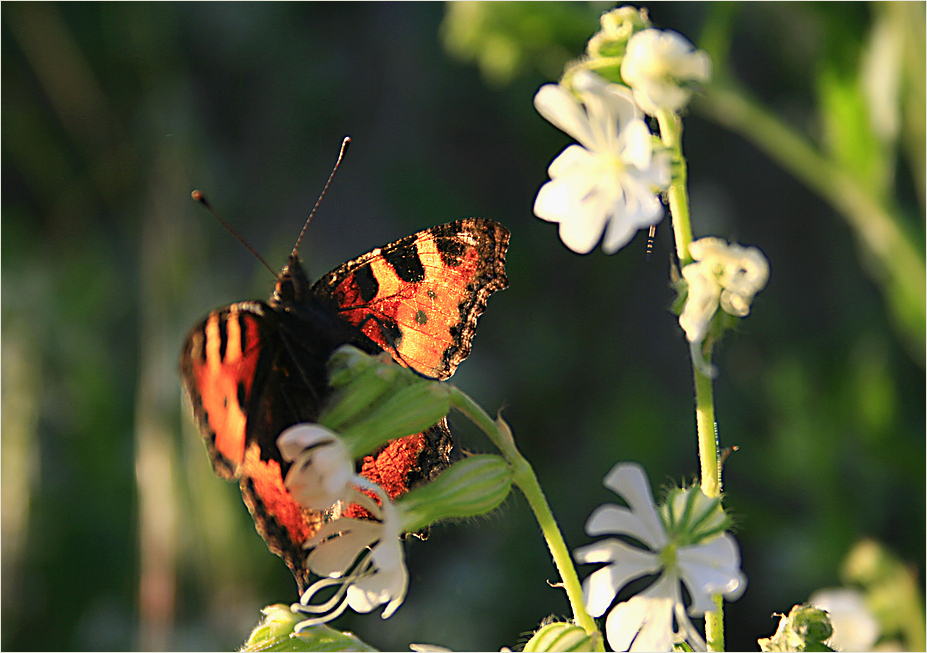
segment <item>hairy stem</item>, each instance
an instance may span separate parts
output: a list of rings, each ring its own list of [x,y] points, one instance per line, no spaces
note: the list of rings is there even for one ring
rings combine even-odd
[[[558,525],[530,463],[519,452],[507,424],[502,419],[494,420],[466,394],[452,386],[452,406],[458,409],[483,431],[498,448],[513,470],[513,481],[526,497],[545,538],[572,608],[575,622],[590,635],[598,632],[595,622],[585,609],[581,585],[573,562]]]

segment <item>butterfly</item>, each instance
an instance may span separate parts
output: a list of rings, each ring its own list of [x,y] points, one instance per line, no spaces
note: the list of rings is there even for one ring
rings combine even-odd
[[[345,263],[310,284],[295,248],[278,277],[269,301],[244,301],[215,309],[191,330],[182,349],[181,370],[185,389],[215,472],[224,479],[238,480],[244,501],[269,549],[283,559],[295,577],[301,593],[312,583],[303,544],[317,532],[326,518],[325,513],[305,509],[292,499],[283,482],[289,467],[275,443],[280,433],[293,424],[315,421],[330,394],[325,365],[333,350],[347,343],[369,353],[388,352],[397,362],[433,379],[448,379],[469,353],[477,322],[491,294],[508,286],[504,264],[510,234],[502,225],[487,219],[469,218],[430,228],[371,251]],[[381,485],[393,499],[433,478],[451,463],[452,439],[445,420],[423,432],[395,440],[357,463],[360,473]]]

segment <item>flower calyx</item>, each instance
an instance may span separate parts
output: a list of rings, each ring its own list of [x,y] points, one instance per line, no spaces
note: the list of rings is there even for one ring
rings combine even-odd
[[[512,482],[512,469],[502,457],[491,454],[479,454],[466,457],[456,462],[430,482],[411,491],[396,501],[402,512],[402,529],[407,532],[415,532],[441,519],[472,517],[488,513],[497,508],[510,493]]]

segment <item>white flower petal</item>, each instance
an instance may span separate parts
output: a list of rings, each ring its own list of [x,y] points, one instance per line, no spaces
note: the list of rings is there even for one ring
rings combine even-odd
[[[565,177],[559,177],[545,184],[539,191],[534,208],[535,215],[544,220],[560,223],[560,236],[565,245],[577,253],[587,253],[592,250],[600,239],[606,221],[608,216],[595,205],[598,188],[589,184],[590,176],[581,174],[573,174]]]
[[[641,596],[635,596],[629,600],[621,603],[612,610],[606,619],[605,628],[606,638],[614,651],[672,651],[674,636],[672,627],[673,601],[668,598],[645,598]]]
[[[320,424],[314,423],[299,423],[284,430],[277,439],[277,445],[284,460],[290,462],[296,459],[304,450],[325,445],[331,445],[337,442],[338,438],[336,434]]]
[[[726,533],[705,543],[680,548],[677,552],[678,567],[681,579],[687,586],[692,600],[690,614],[700,615],[715,608],[710,597],[715,594],[721,594],[731,601],[738,599],[746,589],[747,579],[740,569],[740,559],[738,547],[732,535]]]
[[[553,179],[574,174],[584,174],[585,171],[595,166],[595,154],[584,148],[578,145],[573,144],[564,149],[552,162],[548,168],[548,175]]]
[[[620,604],[611,612],[606,620],[606,636],[613,649],[617,651],[629,650],[634,651],[672,651],[673,643],[685,640],[691,644],[695,650],[704,650],[704,642],[695,630],[682,608],[682,604],[678,580],[674,574],[666,574],[645,590],[628,601]],[[678,633],[673,627],[673,619],[674,613],[681,628]],[[696,634],[695,638],[688,637],[692,631]]]
[[[601,77],[589,71],[581,71],[574,77],[573,84],[586,108],[590,131],[593,138],[594,146],[586,145],[592,149],[602,150],[614,148],[618,142],[619,135],[631,121],[641,117],[641,113],[634,101],[632,92],[624,86],[609,83]]]
[[[701,343],[707,335],[711,320],[717,310],[721,289],[717,282],[716,277],[700,262],[694,262],[682,268],[682,275],[688,285],[688,293],[685,305],[679,317],[679,323],[686,334],[687,340],[691,343]]]
[[[586,533],[592,537],[607,534],[618,534],[631,536],[651,546],[652,535],[650,531],[650,525],[633,511],[627,508],[610,504],[605,504],[595,509],[587,521],[585,527]]]
[[[640,170],[645,170],[650,167],[653,154],[653,145],[651,132],[643,120],[636,119],[629,122],[622,132],[618,143],[621,160]]]
[[[674,605],[674,614],[679,628],[676,635],[677,641],[683,641],[687,642],[693,651],[707,651],[706,643],[698,630],[689,619],[681,600]]]
[[[631,509],[641,522],[642,528],[635,536],[653,549],[658,550],[664,546],[667,542],[665,531],[654,504],[649,482],[641,466],[635,463],[621,463],[613,467],[604,480],[604,485],[622,497],[629,505]]]
[[[584,200],[588,200],[598,192],[596,185],[598,172],[591,166],[585,166],[581,168],[572,165],[567,174],[552,176],[552,180],[543,185],[539,192],[535,202],[534,211],[537,216],[548,221],[557,222],[582,221],[582,214],[589,210],[584,204]],[[594,216],[603,226],[605,217]],[[601,225],[598,232],[601,233]]]
[[[660,571],[662,564],[655,554],[628,545],[620,540],[611,539],[577,549],[574,553],[575,560],[582,563],[611,562],[593,573],[583,581],[584,602],[590,614],[595,617],[601,616],[612,602],[620,589],[633,579]]]
[[[344,574],[362,552],[371,544],[380,538],[382,530],[381,522],[343,518],[325,524],[315,536],[307,543],[307,547],[314,546],[307,559],[307,565],[317,575],[323,577],[339,577]],[[329,539],[325,538],[337,533],[334,538]]]
[[[337,435],[320,424],[307,423],[295,425],[283,431],[276,441],[285,461],[292,462],[285,479],[285,486],[295,501],[304,507],[313,510],[325,510],[346,496],[353,475],[353,463],[346,447]]]
[[[576,98],[568,90],[557,84],[548,84],[541,87],[534,98],[534,105],[539,114],[559,129],[572,137],[587,148],[594,149],[595,143],[588,116]]]
[[[365,575],[354,582],[347,590],[348,605],[357,612],[366,613],[383,604],[389,602],[381,616],[384,619],[388,618],[403,602],[408,586],[408,575],[404,562],[404,556],[399,538],[390,538],[375,546],[371,554],[372,568]]]

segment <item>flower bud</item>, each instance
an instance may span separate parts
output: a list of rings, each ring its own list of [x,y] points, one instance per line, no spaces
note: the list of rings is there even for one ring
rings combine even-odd
[[[584,629],[572,623],[564,622],[556,622],[542,626],[525,645],[523,651],[527,652],[546,651],[595,651],[597,643],[601,638],[599,633],[588,635]]]
[[[788,616],[782,615],[776,633],[771,637],[757,640],[762,651],[829,651],[834,650],[823,643],[833,635],[833,629],[827,613],[809,604],[794,605]]]
[[[624,55],[629,38],[636,32],[650,27],[650,22],[646,10],[640,10],[631,6],[623,6],[604,13],[600,18],[601,30],[590,39],[587,45],[587,53],[591,58],[620,57]]]
[[[243,646],[241,651],[270,651],[274,650],[301,651],[335,650],[340,651],[372,651],[376,650],[352,634],[338,631],[326,625],[318,625],[307,628],[298,633],[294,632],[295,625],[302,620],[301,616],[292,612],[289,606],[278,604],[266,606],[262,611],[264,616],[261,622],[256,626]]]
[[[481,454],[467,457],[455,463],[429,483],[411,491],[396,501],[403,514],[402,529],[407,532],[415,532],[440,519],[469,517],[487,513],[499,506],[510,492],[512,481],[512,471],[507,462],[500,457],[492,454]]]
[[[414,385],[396,388],[392,387],[386,394],[386,399],[360,420],[353,423],[342,431],[342,437],[352,454],[357,458],[396,438],[418,433],[434,425],[450,411],[450,389],[437,381],[422,380]]]
[[[437,423],[450,410],[450,389],[439,382],[429,379],[382,356],[370,356],[351,346],[345,346],[338,349],[329,360],[330,383],[334,392],[319,418],[320,423],[339,432],[351,455],[359,458],[391,440],[420,432]]]
[[[333,390],[333,394],[319,418],[319,422],[335,430],[341,430],[348,423],[362,414],[366,414],[384,395],[391,387],[402,383],[402,373],[408,371],[391,361],[366,354],[352,346],[347,345],[338,349],[328,360],[329,384]]]

